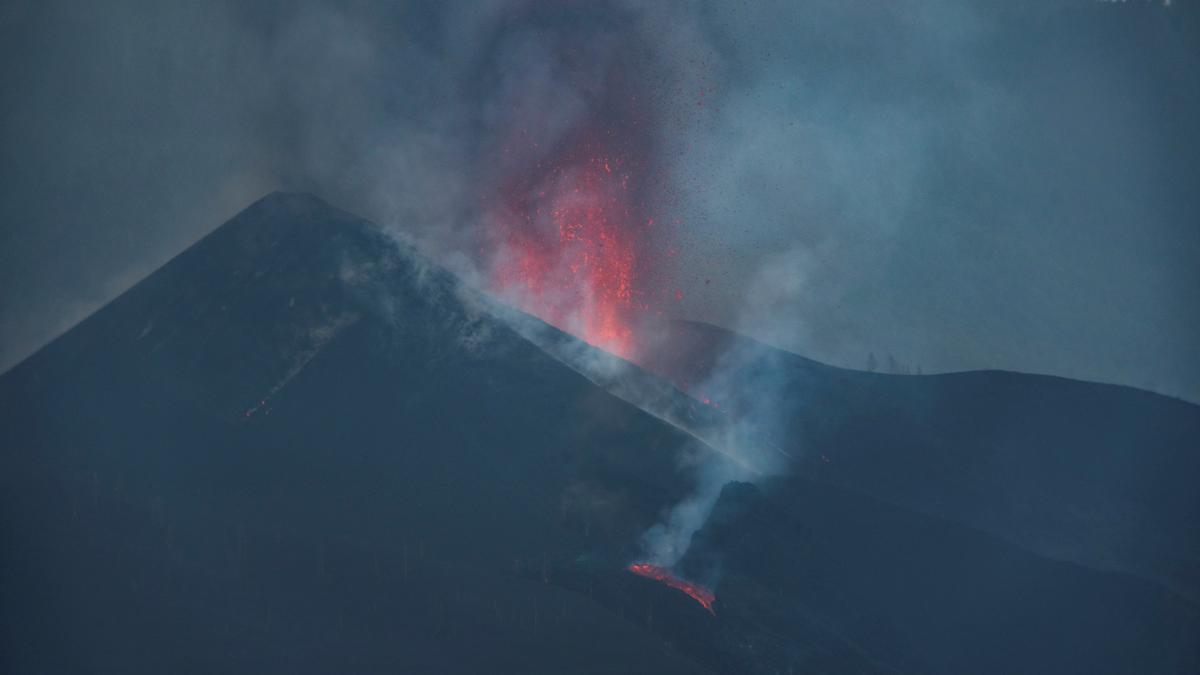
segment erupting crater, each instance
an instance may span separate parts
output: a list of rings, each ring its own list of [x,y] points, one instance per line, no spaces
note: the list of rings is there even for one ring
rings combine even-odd
[[[638,280],[646,233],[653,225],[653,219],[641,215],[630,192],[635,168],[631,160],[596,140],[582,140],[568,146],[552,161],[538,166],[533,176],[506,186],[494,211],[501,247],[493,259],[492,288],[527,312],[598,347],[627,359],[634,354],[634,321],[638,312],[648,308]]]
[[[686,594],[715,616],[713,605],[715,601],[715,594],[707,588],[676,576],[670,569],[647,563],[632,563],[626,569],[631,573],[657,581],[671,588],[681,591]]]
[[[636,362],[643,321],[662,314],[667,302],[682,302],[682,292],[671,283],[678,204],[666,139],[678,118],[692,109],[676,100],[683,88],[661,85],[683,75],[671,67],[645,60],[651,44],[635,49],[611,40],[615,27],[592,23],[591,3],[548,3],[561,21],[533,32],[504,33],[497,49],[500,57],[525,59],[531,53],[544,57],[546,68],[488,71],[497,88],[481,119],[489,139],[480,155],[479,194],[483,224],[480,255],[486,262],[489,290],[512,305],[599,348]]]

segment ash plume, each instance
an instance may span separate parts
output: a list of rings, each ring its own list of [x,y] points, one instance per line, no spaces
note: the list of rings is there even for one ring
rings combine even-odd
[[[14,229],[0,253],[0,368],[9,367],[263,194],[275,189],[314,193],[379,223],[409,231],[425,252],[489,291],[512,246],[490,226],[514,200],[554,183],[543,164],[589,129],[613,130],[639,176],[629,211],[655,223],[635,265],[632,306],[746,330],[752,337],[842,367],[862,367],[869,353],[892,353],[928,372],[997,368],[1123,383],[1196,400],[1200,371],[1196,343],[1196,195],[1186,184],[1200,139],[1189,122],[1200,107],[1192,9],[1146,2],[1002,6],[987,2],[785,3],[574,1],[214,3],[191,7],[120,0],[103,6],[53,0],[9,3],[0,13],[6,85],[0,217]],[[517,305],[554,308],[568,329],[582,330],[567,306],[590,301],[507,287]],[[780,268],[782,282],[756,295],[756,271],[767,264]]]

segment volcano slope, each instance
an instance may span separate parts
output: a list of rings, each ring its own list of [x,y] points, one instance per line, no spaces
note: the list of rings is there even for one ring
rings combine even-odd
[[[715,588],[715,616],[675,589],[622,571],[639,556],[639,536],[696,489],[692,466],[721,467],[729,458],[698,441],[721,423],[710,410],[641,371],[585,377],[565,363],[588,349],[552,329],[555,357],[511,327],[514,319],[370,224],[305,195],[275,194],[261,200],[0,379],[0,671],[10,673],[103,672],[742,673],[809,672],[1194,672],[1197,625],[1194,606],[1152,584],[1049,559],[919,503],[866,496],[870,482],[824,480],[803,458],[761,489],[730,485],[682,563],[688,576]],[[833,430],[857,407],[824,406]],[[833,435],[821,450],[841,463],[834,441],[855,439]],[[642,400],[654,416],[625,401]],[[810,415],[805,433],[822,427]]]

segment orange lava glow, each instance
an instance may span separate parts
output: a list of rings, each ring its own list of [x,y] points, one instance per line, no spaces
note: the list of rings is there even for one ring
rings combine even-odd
[[[638,242],[641,231],[652,226],[649,218],[642,221],[631,204],[630,187],[632,168],[621,156],[607,152],[600,143],[580,142],[559,156],[559,161],[544,167],[535,182],[508,190],[497,211],[502,251],[494,260],[492,275],[493,289],[531,314],[600,348],[626,358],[633,357],[634,343],[632,323],[634,312],[643,308],[638,290]]]
[[[648,563],[633,563],[627,567],[627,570],[637,575],[655,580],[671,588],[681,591],[689,596],[715,616],[713,605],[715,601],[715,594],[710,590],[697,584],[681,579],[668,569]]]

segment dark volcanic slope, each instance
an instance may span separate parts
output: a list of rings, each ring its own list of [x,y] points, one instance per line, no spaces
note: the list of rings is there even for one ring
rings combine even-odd
[[[500,312],[370,224],[307,196],[276,194],[256,204],[0,379],[0,673],[106,672],[729,673],[1196,672],[1200,621],[1194,604],[1163,589],[1195,579],[1195,444],[1195,408],[1129,390],[995,372],[909,379],[841,371],[756,345],[735,350],[720,410],[699,405],[645,372],[592,355],[584,345],[531,320]],[[726,411],[746,419],[772,412],[737,440],[774,439],[800,459],[759,488],[730,484],[684,558],[683,571],[716,590],[715,617],[676,590],[624,572],[642,532],[694,491],[694,466],[721,474],[728,458],[608,392],[612,391],[703,437],[722,437]],[[683,324],[664,360],[648,364],[675,381],[695,386],[713,372],[715,354],[740,339],[716,329]],[[564,363],[605,365],[591,381]]]
[[[275,194],[259,202],[0,379],[0,490],[3,496],[0,595],[3,612],[0,670],[10,673],[95,672],[625,672],[694,672],[705,668],[646,629],[638,598],[657,593],[616,570],[633,556],[638,534],[691,487],[675,466],[688,437],[601,390],[473,307],[451,279],[364,222],[307,196]],[[599,603],[553,582],[548,569],[566,569],[583,555],[614,596]],[[683,598],[666,598],[683,614],[704,614]]]
[[[791,475],[847,488],[895,505],[990,532],[1039,555],[1150,579],[1195,601],[1200,600],[1200,431],[1200,406],[1135,389],[1052,377],[993,371],[920,376],[871,373],[830,367],[702,323],[674,322],[661,349],[646,356],[644,366],[693,392],[723,397],[722,408],[750,420],[798,458]]]

